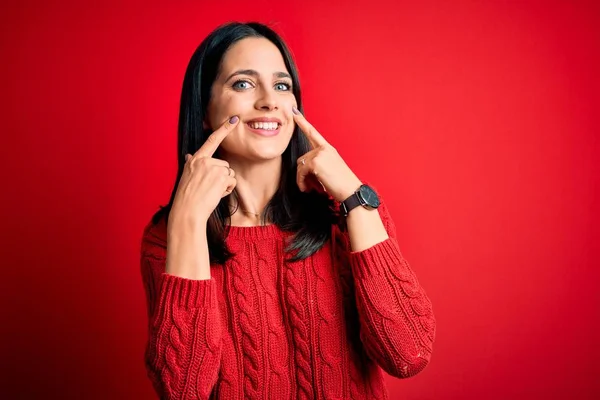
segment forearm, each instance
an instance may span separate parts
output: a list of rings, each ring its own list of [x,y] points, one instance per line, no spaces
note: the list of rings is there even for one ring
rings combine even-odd
[[[402,256],[394,240],[389,240],[366,251],[350,255],[356,288],[356,301],[359,313],[361,328],[361,338],[369,355],[377,361],[390,375],[398,377],[409,377],[421,371],[427,364],[431,356],[432,346],[435,335],[435,320],[430,301],[409,265]]]
[[[213,280],[191,280],[163,274],[161,290],[155,315],[151,317],[149,336],[145,357],[147,370],[159,397],[166,399],[182,399],[187,398],[208,399],[217,379],[222,347],[221,336],[221,322],[218,311],[215,284]]]
[[[169,230],[167,240],[167,252],[165,273],[187,279],[200,280],[206,280],[211,278],[210,271],[210,262],[205,223],[196,223],[188,219],[183,223],[179,220],[175,220],[168,222],[176,227]]]
[[[356,287],[356,301],[359,313],[361,329],[361,338],[370,356],[391,375],[401,377],[411,376],[423,369],[429,360],[435,333],[435,323],[431,303],[408,263],[401,254],[396,238],[396,228],[383,201],[377,211],[358,208],[349,213],[347,222],[348,232],[347,242],[353,251],[348,252]],[[383,227],[385,234],[380,231]]]
[[[349,212],[346,221],[351,248],[352,252],[357,252],[365,250],[389,238],[379,213],[377,210],[366,209],[363,207],[357,207]]]
[[[216,283],[213,279],[188,279],[167,273],[166,269],[167,247],[174,249],[171,253],[172,266],[171,273],[185,273],[180,266],[192,265],[183,261],[198,259],[174,238],[168,245],[170,231],[163,232],[164,226],[148,225],[144,231],[141,247],[141,273],[145,291],[148,310],[148,339],[145,356],[146,369],[160,399],[208,399],[217,379],[222,350],[222,323],[218,306]],[[191,243],[199,243],[197,237],[187,233],[183,238],[192,238]]]

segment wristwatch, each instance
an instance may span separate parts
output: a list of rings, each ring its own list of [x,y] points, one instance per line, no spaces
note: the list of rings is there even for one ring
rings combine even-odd
[[[374,209],[379,208],[380,202],[379,198],[377,194],[370,186],[364,184],[359,187],[357,191],[341,203],[341,210],[346,217],[350,211],[360,205],[368,209]]]

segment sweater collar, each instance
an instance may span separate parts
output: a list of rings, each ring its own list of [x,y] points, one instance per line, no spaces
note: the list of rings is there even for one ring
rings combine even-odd
[[[293,233],[284,231],[274,224],[263,226],[228,226],[226,239],[254,241],[260,240],[279,239],[286,238],[293,235]],[[167,224],[163,218],[156,226],[150,222],[146,227],[144,231],[145,240],[166,248],[167,242]]]
[[[291,233],[282,231],[278,226],[274,224],[263,226],[228,226],[227,239],[232,239],[251,240],[280,239],[290,235]]]

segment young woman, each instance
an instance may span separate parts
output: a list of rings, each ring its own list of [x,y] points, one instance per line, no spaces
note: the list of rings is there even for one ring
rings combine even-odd
[[[411,377],[423,369],[430,360],[435,333],[435,321],[429,300],[399,250],[393,222],[374,189],[362,183],[327,140],[303,117],[300,86],[294,61],[284,42],[272,29],[257,23],[231,23],[214,30],[200,45],[190,60],[183,83],[179,122],[177,179],[168,206],[161,208],[144,230],[141,252],[141,269],[148,302],[149,337],[145,360],[150,379],[160,397],[170,399],[376,399],[387,398],[382,371],[399,378]]]

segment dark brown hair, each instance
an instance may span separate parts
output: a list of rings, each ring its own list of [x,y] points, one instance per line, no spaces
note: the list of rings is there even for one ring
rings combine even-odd
[[[168,218],[184,167],[186,154],[194,154],[203,144],[213,131],[203,127],[211,94],[212,86],[218,75],[224,55],[231,46],[240,40],[251,37],[265,38],[273,43],[281,53],[288,71],[292,78],[292,90],[297,102],[298,109],[302,111],[301,92],[297,69],[291,54],[281,37],[269,27],[259,23],[229,23],[219,27],[207,36],[192,55],[184,77],[181,98],[178,131],[178,168],[176,180],[169,203],[161,208],[153,217],[153,223],[157,223],[163,218]],[[311,150],[308,141],[303,133],[296,126],[289,144],[282,156],[282,172],[278,189],[268,204],[262,217],[286,231],[294,232],[293,238],[287,247],[290,260],[304,259],[319,250],[331,236],[331,226],[337,219],[332,200],[322,194],[315,192],[304,193],[299,190],[296,181],[297,158]],[[222,264],[232,256],[225,243],[228,225],[227,221],[232,216],[228,206],[229,200],[228,196],[223,198],[208,220],[207,229],[207,237],[211,262]]]

